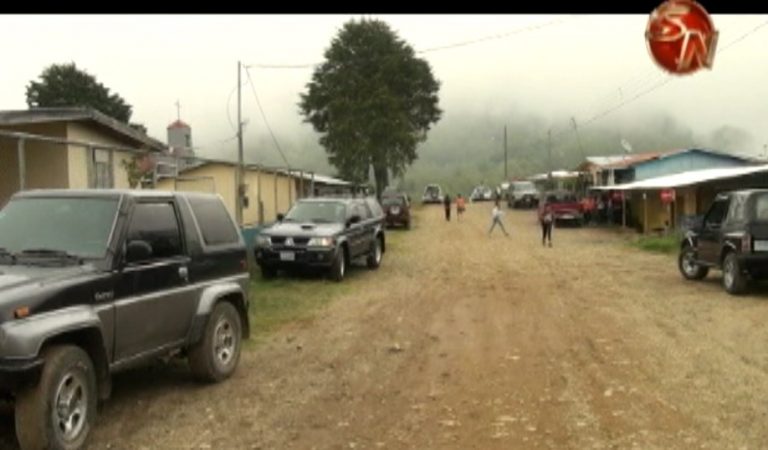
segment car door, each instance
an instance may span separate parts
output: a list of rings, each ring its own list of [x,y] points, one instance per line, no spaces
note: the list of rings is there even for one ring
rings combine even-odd
[[[349,218],[355,217],[359,217],[359,221],[350,225],[348,232],[350,247],[350,251],[353,257],[357,257],[364,253],[368,249],[364,248],[367,218],[363,206],[360,201],[355,201],[350,205],[349,212]]]
[[[141,201],[134,206],[129,223],[123,253],[123,261],[121,269],[121,281],[130,296],[117,301],[115,305],[115,361],[125,360],[184,341],[195,311],[186,304],[195,300],[189,295],[188,267],[190,260],[185,250],[178,207],[172,199],[165,199],[161,201]]]
[[[730,201],[730,196],[717,196],[713,204],[705,215],[701,231],[698,238],[698,246],[699,258],[707,262],[714,263],[718,261],[721,248],[722,227],[728,212]]]

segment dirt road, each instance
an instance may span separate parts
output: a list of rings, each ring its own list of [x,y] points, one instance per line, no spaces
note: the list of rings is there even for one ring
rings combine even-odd
[[[286,326],[246,352],[235,378],[218,386],[199,386],[191,381],[185,366],[136,371],[116,378],[114,397],[104,405],[89,448],[136,449],[370,449],[383,448],[528,449],[532,448],[753,449],[768,446],[768,289],[760,288],[751,297],[735,298],[723,293],[716,274],[699,283],[682,281],[672,257],[641,252],[624,244],[616,234],[596,229],[555,229],[553,248],[542,248],[533,212],[508,212],[505,221],[513,236],[485,235],[490,224],[490,204],[474,204],[460,222],[445,223],[440,207],[421,209],[412,231],[401,232],[376,273],[361,269],[350,274],[350,293],[333,301],[311,320]],[[11,431],[11,417],[3,416],[2,432]]]

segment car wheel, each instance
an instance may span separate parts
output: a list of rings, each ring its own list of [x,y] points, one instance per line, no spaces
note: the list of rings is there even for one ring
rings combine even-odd
[[[684,278],[691,280],[700,280],[706,277],[709,271],[709,268],[696,263],[696,258],[697,254],[695,249],[690,245],[685,245],[679,254],[678,265],[680,271]]]
[[[262,276],[265,279],[274,279],[277,275],[277,270],[275,267],[269,266],[261,266],[261,270]]]
[[[79,347],[71,345],[49,347],[43,354],[44,364],[40,380],[36,386],[25,389],[16,396],[15,425],[17,438],[22,449],[41,449],[46,448],[68,450],[80,449],[84,446],[96,417],[97,397],[96,377],[93,363],[87,353]]]
[[[191,370],[195,377],[202,381],[209,382],[218,382],[230,377],[237,367],[240,357],[242,338],[242,323],[240,315],[235,306],[228,302],[223,301],[216,304],[208,319],[202,339],[191,348],[189,354],[189,362]]]
[[[371,250],[367,258],[367,266],[371,269],[375,269],[379,267],[383,256],[382,245],[381,238],[377,236],[374,240]]]
[[[727,292],[733,295],[739,295],[745,293],[747,289],[747,280],[745,276],[742,272],[736,256],[736,252],[729,252],[724,259],[723,266],[723,286]]]
[[[405,224],[405,228],[408,230],[412,229],[411,228],[411,221],[412,220],[408,219]]]
[[[346,272],[346,268],[347,262],[344,248],[340,248],[335,260],[331,267],[330,272],[330,277],[335,281],[340,282],[344,279]]]

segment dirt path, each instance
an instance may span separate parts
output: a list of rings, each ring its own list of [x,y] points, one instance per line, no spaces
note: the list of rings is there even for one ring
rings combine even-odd
[[[612,233],[591,229],[555,229],[554,248],[542,248],[532,211],[507,212],[505,221],[513,236],[485,235],[490,222],[490,204],[474,204],[460,222],[445,223],[440,207],[420,210],[414,227],[389,249],[378,272],[355,270],[349,280],[351,293],[331,303],[312,320],[286,327],[243,355],[240,369],[231,381],[214,387],[193,384],[184,366],[127,372],[116,380],[114,398],[104,405],[90,448],[135,449],[298,449],[447,448],[464,449],[557,448],[727,449],[762,448],[768,441],[768,349],[768,290],[761,288],[752,296],[737,299],[724,294],[715,275],[700,283],[683,282],[671,257],[644,253],[626,246]],[[5,416],[1,431],[9,431],[11,419]]]

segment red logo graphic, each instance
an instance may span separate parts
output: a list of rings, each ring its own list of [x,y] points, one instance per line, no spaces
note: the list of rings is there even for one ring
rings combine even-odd
[[[646,39],[650,53],[657,64],[667,71],[674,74],[690,74],[704,67],[711,68],[713,63],[718,35],[707,11],[698,3],[692,0],[668,0],[663,3],[651,13],[646,31]]]

